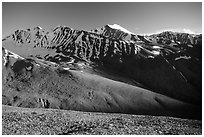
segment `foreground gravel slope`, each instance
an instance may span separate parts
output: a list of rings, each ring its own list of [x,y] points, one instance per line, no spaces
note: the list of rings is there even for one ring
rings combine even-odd
[[[202,121],[197,120],[179,119],[180,118],[164,117],[148,116],[123,114],[97,113],[85,112],[61,110],[51,109],[29,108],[23,108],[7,106],[3,105],[2,110],[2,134],[14,134],[18,135],[33,134],[56,134],[60,135],[75,134],[109,134],[107,135],[116,134],[141,134],[139,135],[149,134],[202,134]]]

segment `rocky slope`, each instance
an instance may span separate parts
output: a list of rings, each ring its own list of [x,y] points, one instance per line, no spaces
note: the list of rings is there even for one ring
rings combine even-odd
[[[57,93],[53,93],[58,90],[50,88],[51,83],[47,85],[44,82],[37,84],[35,80],[41,80],[48,81],[53,79],[53,86],[56,81],[62,81],[62,83],[66,83],[69,78],[65,77],[60,73],[70,73],[70,71],[64,71],[54,74],[52,68],[54,66],[58,66],[68,69],[79,69],[82,71],[86,68],[96,69],[96,70],[105,72],[107,74],[114,73],[137,83],[136,85],[142,88],[138,94],[143,94],[144,90],[150,91],[155,94],[161,95],[181,102],[188,106],[191,106],[186,116],[201,118],[202,90],[202,39],[202,35],[195,35],[183,33],[168,32],[147,36],[136,35],[124,29],[118,25],[106,25],[100,29],[96,29],[91,31],[75,30],[65,26],[59,26],[48,32],[44,31],[41,27],[36,27],[33,29],[21,30],[17,30],[12,34],[4,39],[2,44],[5,53],[3,57],[5,69],[3,69],[5,88],[3,86],[3,92],[6,93],[13,94],[11,97],[15,100],[13,95],[19,91],[25,90],[28,85],[31,84],[30,89],[27,91],[38,89],[43,93],[42,88],[55,94],[61,94],[61,90]],[[22,58],[31,58],[35,60],[24,59],[21,61],[15,61],[10,64],[9,56],[5,49],[7,49],[17,54]],[[176,103],[174,111],[183,108],[176,116],[180,116],[187,112],[186,107],[182,107]],[[48,60],[52,67],[38,68],[39,62],[47,63]],[[129,88],[123,90],[122,94],[130,94],[130,98],[133,92]],[[161,99],[157,99],[158,103],[165,108],[168,108],[165,103]],[[77,85],[73,87],[67,87],[63,91],[68,91],[73,88],[78,88],[73,91],[79,90]],[[6,98],[8,95],[3,98],[3,104],[9,104]],[[164,115],[172,112],[167,109],[168,113],[161,109]],[[151,111],[149,111],[151,107],[147,107],[149,115]],[[41,83],[44,87],[38,88]],[[82,81],[88,79],[83,77]],[[86,82],[85,86],[91,84]],[[14,94],[14,89],[18,91]],[[52,102],[57,102],[54,98]],[[134,109],[129,109],[132,113]],[[154,110],[152,114],[157,114]],[[39,60],[37,64],[34,61]],[[12,84],[6,84],[10,81]],[[140,112],[146,113],[146,110]],[[152,95],[146,95],[148,96],[155,97]],[[10,56],[14,56],[12,52]],[[103,87],[100,91],[104,91]],[[115,111],[116,109],[109,109]],[[35,84],[33,85],[33,80]],[[120,85],[120,83],[115,85]]]
[[[160,94],[135,86],[103,77],[99,75],[87,73],[86,71],[73,70],[69,70],[51,62],[42,60],[36,60],[29,58],[25,59],[3,48],[4,58],[2,82],[3,87],[2,92],[2,101],[4,105],[33,108],[39,107],[46,108],[51,108],[69,110],[76,110],[96,112],[111,112],[126,113],[137,114],[158,115],[162,115],[196,119],[201,117],[201,111],[199,106],[185,102]]]

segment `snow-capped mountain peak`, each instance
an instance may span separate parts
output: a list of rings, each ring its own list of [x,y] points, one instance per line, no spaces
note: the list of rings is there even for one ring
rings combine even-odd
[[[114,29],[117,29],[122,31],[126,33],[133,34],[135,34],[126,29],[117,24],[113,24],[113,25],[108,24],[108,26]]]

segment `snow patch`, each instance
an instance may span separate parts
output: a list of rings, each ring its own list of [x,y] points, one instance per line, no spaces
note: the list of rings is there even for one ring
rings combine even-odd
[[[154,56],[150,56],[152,55],[148,56],[148,58],[154,58]]]
[[[167,32],[178,33],[185,33],[192,34],[193,37],[197,35],[201,34],[201,33],[194,31],[190,29],[184,28],[177,28],[175,29],[171,28],[167,28],[169,29],[165,29],[155,30],[157,31],[150,33],[142,34],[140,34],[145,36],[146,34],[147,36],[155,34],[159,34],[163,32]]]
[[[108,24],[108,26],[114,29],[117,29],[122,31],[126,33],[132,34],[136,35],[135,34],[124,28],[117,24],[113,24],[113,25]]]
[[[185,60],[191,59],[190,55],[189,57],[185,56],[181,56],[177,58],[175,58],[175,61],[181,59],[187,59]]]
[[[159,55],[160,53],[160,51],[153,51],[151,52],[155,55]]]
[[[153,46],[154,49],[161,49],[161,47],[157,46]]]
[[[187,46],[192,48],[194,47],[190,44],[187,45]]]
[[[6,49],[5,50],[5,54],[9,56],[10,57],[14,57],[16,59],[20,59],[18,58],[23,59],[24,59],[24,58]],[[10,53],[10,54],[9,55],[9,53]]]
[[[65,70],[70,70],[70,68],[62,68]]]
[[[37,26],[37,28],[41,30],[42,28],[43,27]]]
[[[6,49],[2,49],[4,50],[3,57],[4,61],[3,65],[6,66],[9,61],[9,58],[12,57],[16,59],[20,59],[18,58],[23,59],[25,59],[20,56]]]

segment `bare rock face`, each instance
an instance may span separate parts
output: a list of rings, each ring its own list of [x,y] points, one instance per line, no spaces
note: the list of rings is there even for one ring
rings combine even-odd
[[[48,32],[44,31],[41,27],[36,27],[33,29],[21,30],[17,30],[12,34],[4,39],[2,45],[5,48],[23,57],[35,57],[44,60],[53,62],[64,67],[68,68],[70,63],[85,62],[83,63],[91,64],[92,67],[98,69],[105,68],[107,69],[102,71],[113,71],[118,74],[140,83],[147,89],[182,101],[201,106],[202,102],[202,35],[197,35],[182,33],[171,32],[169,31],[148,36],[137,35],[127,31],[120,27],[112,27],[115,25],[106,25],[100,29],[96,29],[91,31],[77,30],[64,26],[59,26]],[[24,64],[28,70],[32,70],[32,67],[25,63]]]

